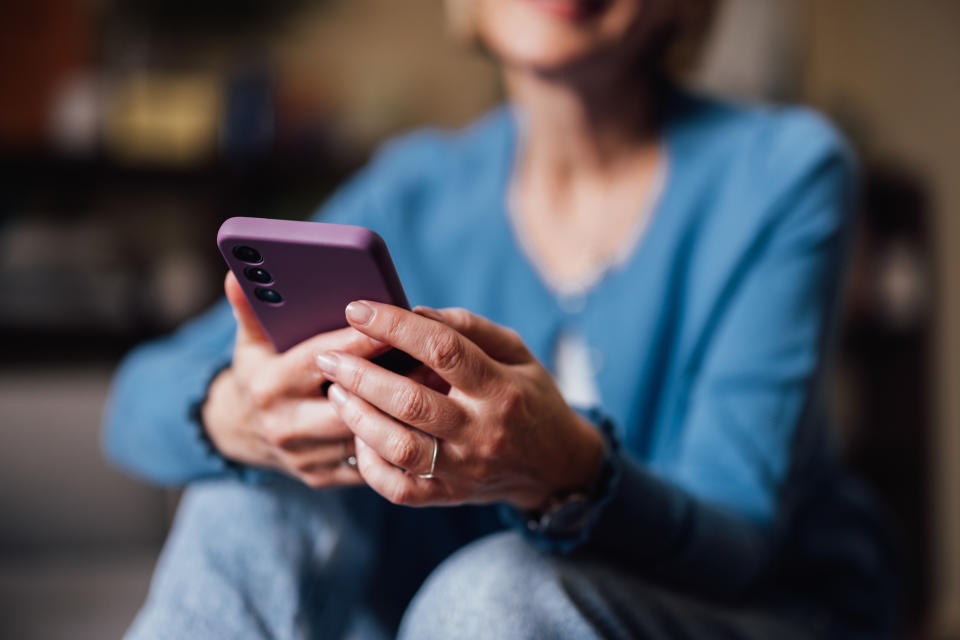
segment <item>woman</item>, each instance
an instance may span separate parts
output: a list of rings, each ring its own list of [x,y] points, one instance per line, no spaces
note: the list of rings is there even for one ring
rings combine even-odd
[[[106,448],[117,463],[161,483],[197,481],[187,491],[132,637],[279,637],[401,634],[405,637],[725,637],[746,638],[881,637],[893,633],[892,583],[869,502],[841,468],[829,442],[818,386],[848,236],[852,178],[846,148],[831,127],[808,110],[735,107],[690,96],[661,81],[664,58],[689,2],[662,0],[477,0],[467,5],[479,39],[501,62],[510,101],[461,133],[421,132],[391,143],[318,214],[321,219],[370,226],[386,238],[411,301],[432,305],[411,312],[361,299],[344,310],[351,327],[315,337],[278,356],[271,350],[231,275],[224,304],[167,339],[142,347],[129,356],[118,374],[106,426]],[[408,379],[380,369],[367,360],[387,344],[408,352],[426,365]]]

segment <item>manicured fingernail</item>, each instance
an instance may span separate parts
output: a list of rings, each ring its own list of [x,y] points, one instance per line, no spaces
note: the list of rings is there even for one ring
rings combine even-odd
[[[327,394],[329,399],[337,406],[342,406],[346,402],[347,398],[346,393],[339,385],[334,384],[329,387]]]
[[[347,319],[353,324],[364,325],[368,323],[372,318],[374,314],[374,309],[367,303],[361,301],[352,302],[347,306],[345,311]]]
[[[339,362],[337,356],[331,353],[322,353],[316,356],[316,361],[318,366],[327,376],[335,377],[337,372]]]

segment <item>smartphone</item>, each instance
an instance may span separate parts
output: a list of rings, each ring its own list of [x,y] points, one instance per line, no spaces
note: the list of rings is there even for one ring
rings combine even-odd
[[[223,223],[218,231],[217,244],[229,268],[233,272],[274,349],[279,353],[317,334],[349,326],[343,314],[350,301],[362,299],[386,303],[409,309],[409,304],[384,241],[378,234],[364,227],[350,225],[240,217],[233,217]],[[394,349],[375,358],[373,362],[397,372],[407,373],[420,363],[409,355]]]

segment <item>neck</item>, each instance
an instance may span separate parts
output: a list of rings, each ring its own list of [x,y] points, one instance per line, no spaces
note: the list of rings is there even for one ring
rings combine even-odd
[[[528,70],[510,69],[505,74],[508,93],[525,117],[524,162],[558,175],[584,175],[609,173],[618,166],[650,151],[657,143],[657,107],[651,82],[645,82],[639,77],[606,77],[596,72],[579,82],[566,81]]]

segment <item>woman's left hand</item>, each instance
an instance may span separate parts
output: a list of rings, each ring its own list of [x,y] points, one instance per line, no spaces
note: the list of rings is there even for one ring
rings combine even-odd
[[[421,307],[414,312],[377,302],[357,301],[346,307],[347,320],[360,332],[414,356],[447,384],[427,386],[415,380],[424,376],[405,377],[386,370],[361,357],[334,351],[319,357],[320,366],[333,383],[328,393],[343,421],[355,435],[358,470],[368,485],[393,503],[414,506],[507,502],[522,510],[540,509],[553,494],[589,486],[602,466],[604,446],[602,435],[568,406],[550,376],[529,351],[517,333],[461,309],[435,310]],[[435,437],[438,445],[433,478],[418,477],[432,470]]]

